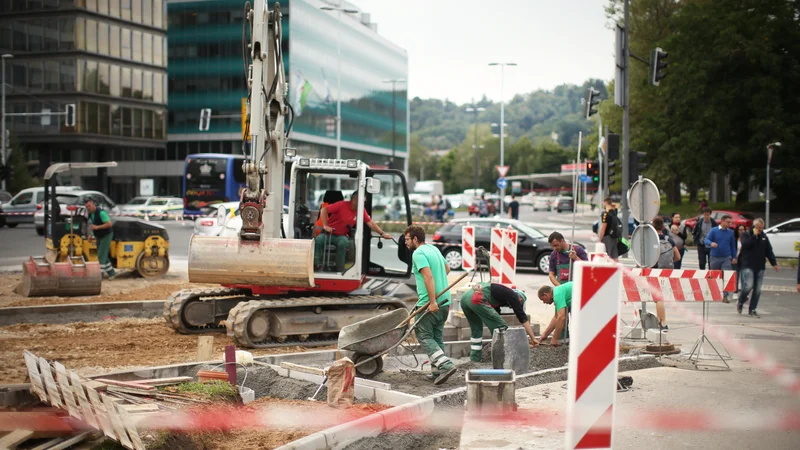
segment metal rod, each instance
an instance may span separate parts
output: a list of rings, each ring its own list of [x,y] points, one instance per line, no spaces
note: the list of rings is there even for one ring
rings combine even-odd
[[[573,185],[573,216],[572,227],[571,242],[575,242],[575,233],[576,219],[577,207],[576,194],[578,190],[578,175],[580,172],[580,158],[582,143],[582,132],[579,132],[579,140],[577,156],[575,168],[575,172],[573,172],[577,175],[573,178],[577,181]]]
[[[6,153],[6,107],[5,88],[6,84],[5,77],[5,55],[3,55],[2,60],[2,101],[1,99],[2,107],[2,113],[0,116],[1,128],[0,135],[2,154],[2,164],[4,168],[7,162]],[[6,181],[4,176],[1,185],[2,190],[6,190]]]
[[[630,139],[629,94],[629,67],[630,47],[629,43],[630,39],[630,0],[624,0],[624,29],[625,33],[624,52],[624,62],[625,68],[623,72],[624,90],[623,115],[623,132],[622,153],[621,157],[622,161],[622,172],[621,176],[622,182],[622,212],[623,236],[627,236],[628,219],[629,215],[628,208],[628,200],[625,192],[629,189],[630,183],[629,163]]]

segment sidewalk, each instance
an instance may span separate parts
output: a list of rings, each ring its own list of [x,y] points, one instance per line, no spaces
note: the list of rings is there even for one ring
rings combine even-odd
[[[579,224],[590,225],[600,218],[600,210],[596,209],[592,212],[589,206],[578,205],[578,209],[575,215],[575,222]],[[547,220],[555,222],[572,223],[574,214],[565,212],[566,213],[555,214],[547,217]]]

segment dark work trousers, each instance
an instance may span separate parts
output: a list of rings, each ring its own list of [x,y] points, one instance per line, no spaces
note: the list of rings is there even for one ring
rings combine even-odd
[[[710,255],[710,249],[703,245],[698,245],[697,247],[699,263],[699,270],[706,270],[706,265],[709,264],[710,269],[710,261],[709,263]]]

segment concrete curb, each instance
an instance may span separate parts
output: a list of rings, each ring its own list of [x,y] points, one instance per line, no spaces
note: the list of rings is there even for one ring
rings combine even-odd
[[[150,318],[160,316],[163,312],[164,300],[145,300],[143,301],[109,302],[77,303],[50,305],[15,307],[0,308],[0,326],[24,323],[61,324],[79,321],[102,321],[104,315],[113,315],[119,317],[141,317]]]

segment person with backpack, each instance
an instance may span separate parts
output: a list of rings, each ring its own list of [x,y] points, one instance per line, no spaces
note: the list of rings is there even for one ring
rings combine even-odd
[[[479,205],[479,215],[481,218],[485,218],[489,216],[488,202],[485,200],[485,196],[482,194],[480,198]]]
[[[653,268],[660,269],[673,269],[675,263],[681,260],[680,252],[674,240],[668,235],[664,233],[664,223],[662,217],[657,217],[653,219],[652,224],[658,234],[659,240],[659,257],[657,263]],[[656,303],[656,310],[660,329],[669,330],[666,321],[666,315],[663,300]]]
[[[612,199],[609,197],[603,200],[603,204],[605,211],[602,216],[601,223],[598,232],[598,238],[606,246],[606,254],[615,261],[618,261],[620,255],[619,254],[617,243],[621,235],[621,224],[617,216],[617,212]]]

